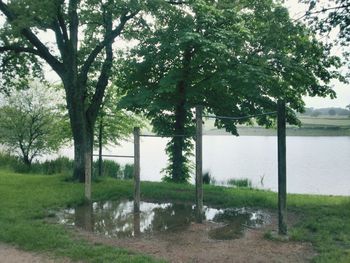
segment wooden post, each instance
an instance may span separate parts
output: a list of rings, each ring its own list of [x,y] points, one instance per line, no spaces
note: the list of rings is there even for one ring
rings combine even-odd
[[[134,222],[133,220],[134,233],[134,237],[139,237],[141,235],[140,220],[140,212],[136,212],[133,214],[133,218]]]
[[[197,221],[198,223],[202,223],[203,217],[202,213],[203,209],[203,193],[202,162],[202,115],[203,107],[201,106],[197,106],[196,109],[196,215]]]
[[[280,235],[287,235],[286,213],[287,215],[286,200],[287,195],[286,192],[286,108],[284,100],[278,100],[277,104],[278,110],[278,116],[277,120],[278,130],[278,217],[279,227],[278,231]]]
[[[140,210],[140,128],[136,127],[134,129],[134,212],[139,214]]]
[[[91,185],[92,167],[92,155],[88,153],[85,153],[85,198],[87,202],[91,202]]]

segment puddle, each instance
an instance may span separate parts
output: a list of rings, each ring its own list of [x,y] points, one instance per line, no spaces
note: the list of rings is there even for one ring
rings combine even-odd
[[[57,214],[59,223],[67,225],[76,226],[85,230],[101,234],[110,237],[133,237],[143,235],[153,235],[162,233],[186,230],[195,219],[195,205],[168,203],[162,203],[140,202],[140,213],[133,213],[134,201],[108,201],[106,202],[96,202],[91,204],[64,210]],[[269,214],[260,210],[252,210],[243,208],[239,209],[217,209],[208,207],[204,207],[203,216],[205,220],[216,223],[217,227],[209,231],[209,237],[213,239],[231,239],[240,237],[246,228],[257,228],[269,222],[270,218]]]

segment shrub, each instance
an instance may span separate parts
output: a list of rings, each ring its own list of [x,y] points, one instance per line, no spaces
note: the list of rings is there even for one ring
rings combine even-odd
[[[18,157],[12,156],[12,155],[1,152],[0,153],[0,167],[7,168],[12,168],[16,166],[16,164],[20,163],[20,159],[19,161]]]
[[[229,179],[227,182],[228,185],[230,185],[238,187],[247,187],[251,188],[252,187],[252,183],[251,180],[250,180],[246,178],[241,178],[239,179]]]
[[[73,171],[74,163],[73,161],[66,157],[60,157],[54,160],[45,161],[44,163],[40,164],[41,168],[43,174],[56,174],[60,173],[61,174],[65,173],[70,173]]]
[[[17,157],[6,154],[0,152],[0,167],[2,167],[10,169],[17,173],[30,173],[50,175],[55,174],[63,174],[71,176],[73,172],[74,161],[66,157],[58,157],[57,159],[44,161],[45,162],[33,162],[30,166],[26,165]],[[112,177],[122,179],[133,179],[133,174],[134,168],[133,164],[129,164],[125,165],[124,170],[122,170],[120,164],[114,161],[110,160],[103,160],[102,168],[104,176]],[[93,176],[97,178],[98,172],[98,160],[93,163]]]
[[[102,163],[102,172],[103,176],[113,177],[116,178],[120,178],[121,170],[120,164],[114,161],[110,160],[103,160]],[[98,175],[98,170],[99,162],[98,160],[93,162],[93,174],[96,178]]]
[[[133,179],[134,175],[134,165],[132,164],[126,164],[124,167],[123,175],[123,179]]]
[[[203,179],[203,184],[210,184],[211,182],[212,177],[209,172],[205,172],[202,177]]]

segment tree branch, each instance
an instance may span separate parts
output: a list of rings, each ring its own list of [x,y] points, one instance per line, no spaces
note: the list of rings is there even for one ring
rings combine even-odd
[[[70,40],[73,51],[75,51],[77,50],[78,42],[78,29],[79,23],[77,11],[78,5],[80,1],[78,0],[70,0],[69,3],[68,11],[69,17],[69,28]]]
[[[112,45],[113,41],[111,39],[106,45],[106,57],[102,66],[101,72],[98,81],[96,85],[96,90],[93,97],[89,107],[87,111],[87,116],[91,119],[89,120],[93,122],[96,120],[98,111],[102,102],[106,87],[107,87],[111,69],[112,69],[113,58],[113,54]],[[106,31],[106,35],[105,39],[108,39],[108,36],[112,34],[112,19],[111,15],[107,10],[105,22]],[[126,21],[131,18],[130,16]],[[123,29],[120,29],[120,33],[121,31]]]
[[[33,48],[23,47],[19,45],[15,44],[12,45],[5,46],[1,46],[0,49],[0,53],[3,53],[7,51],[12,51],[16,53],[23,53],[21,52],[30,53],[39,56],[41,56],[40,52],[37,50]]]
[[[22,30],[21,28],[21,33],[35,48],[36,46],[37,51],[40,55],[40,57],[44,59],[52,68],[55,71],[60,75],[62,74],[63,68],[62,63],[55,58],[50,52],[48,49],[38,38],[29,28],[23,28]],[[10,23],[14,21],[17,17],[8,7],[2,0],[0,0],[0,10],[7,18]]]
[[[92,64],[103,49],[108,45],[113,42],[115,38],[119,36],[124,28],[126,23],[131,19],[138,14],[139,11],[135,11],[129,15],[125,14],[121,16],[119,25],[114,28],[110,33],[106,35],[103,41],[102,41],[94,48],[85,61],[81,69],[79,77],[83,84],[85,85],[87,81],[87,76]]]
[[[69,39],[68,34],[66,23],[65,24],[64,18],[62,12],[61,6],[58,6],[57,14],[57,18],[62,32],[63,38],[65,42],[68,42]],[[63,2],[62,5],[64,2],[63,0]]]
[[[344,4],[346,5],[337,6],[326,8],[322,8],[321,10],[315,11],[314,12],[308,11],[302,16],[296,19],[293,20],[296,21],[303,19],[305,17],[318,14],[327,12],[328,11],[339,9],[344,9],[342,8],[346,9],[346,8],[350,7],[350,4]]]
[[[186,1],[178,0],[169,0],[165,2],[167,2],[167,3],[175,5],[180,5],[188,3]]]

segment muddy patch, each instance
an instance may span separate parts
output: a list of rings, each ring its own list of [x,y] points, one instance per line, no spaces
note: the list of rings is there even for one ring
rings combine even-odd
[[[310,244],[291,242],[278,242],[264,239],[264,234],[269,230],[277,230],[277,218],[275,214],[267,211],[243,208],[227,209],[220,209],[205,207],[203,215],[205,220],[203,224],[195,224],[195,207],[187,204],[157,203],[141,202],[141,213],[133,214],[133,202],[125,201],[122,202],[107,202],[95,203],[86,207],[79,207],[62,211],[58,214],[59,222],[72,227],[77,235],[93,243],[100,243],[125,248],[129,250],[146,254],[171,262],[309,262],[315,255]],[[294,222],[295,218],[290,217]]]

